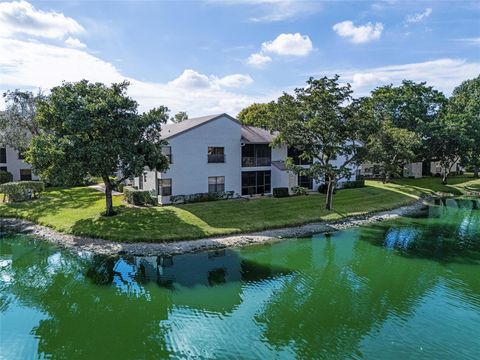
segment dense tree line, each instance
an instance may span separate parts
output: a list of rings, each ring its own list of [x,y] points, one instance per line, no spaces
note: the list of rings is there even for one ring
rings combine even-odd
[[[255,103],[239,112],[238,118],[243,124],[261,127],[278,133],[277,140],[297,149],[302,158],[315,160],[314,165],[308,170],[287,161],[287,165],[293,172],[327,182],[326,208],[331,209],[334,188],[339,180],[348,176],[352,164],[358,165],[364,162],[376,163],[385,181],[401,174],[405,165],[412,162],[429,161],[439,161],[443,171],[443,182],[446,183],[454,165],[459,162],[478,177],[480,166],[480,77],[465,81],[454,90],[450,99],[424,82],[420,83],[404,80],[400,86],[386,85],[374,89],[369,96],[354,99],[349,84],[341,85],[338,76],[331,78],[309,79],[305,87],[295,89],[293,95],[285,93],[275,101],[261,104]]]
[[[417,83],[405,80],[398,86],[388,85],[375,88],[368,97],[353,98],[350,84],[340,84],[338,76],[308,79],[305,87],[295,89],[293,94],[285,93],[276,100],[269,103],[251,105],[240,112],[238,118],[243,124],[261,127],[278,133],[274,144],[283,143],[296,149],[302,159],[314,161],[309,169],[295,165],[291,159],[287,159],[287,166],[295,173],[324,181],[327,185],[326,209],[333,209],[333,194],[338,181],[350,176],[352,166],[366,161],[378,164],[385,181],[401,172],[406,163],[417,161],[439,161],[444,171],[444,183],[455,163],[459,161],[478,176],[480,165],[480,77],[465,81],[456,88],[450,98],[424,83]],[[188,115],[182,111],[170,118],[168,108],[161,106],[143,114],[138,113],[138,104],[126,94],[128,82],[108,86],[83,80],[75,83],[66,82],[52,89],[49,94],[15,90],[4,94],[6,109],[0,113],[0,143],[25,152],[26,159],[43,179],[56,184],[74,184],[88,176],[101,177],[105,185],[107,215],[114,215],[111,192],[118,182],[141,175],[146,167],[163,171],[168,167],[168,160],[162,153],[161,126],[168,121],[178,122],[188,120]]]

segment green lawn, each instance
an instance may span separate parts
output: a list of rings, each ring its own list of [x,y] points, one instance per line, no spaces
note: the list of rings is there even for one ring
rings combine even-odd
[[[0,205],[0,216],[21,218],[54,228],[59,231],[74,234],[127,242],[143,241],[154,242],[193,239],[217,235],[256,231],[264,229],[297,225],[312,222],[333,220],[348,216],[390,209],[413,202],[421,195],[440,191],[445,193],[460,194],[465,186],[480,186],[480,180],[464,177],[457,177],[450,179],[452,185],[444,186],[439,178],[429,178],[414,180],[402,179],[386,185],[376,181],[368,181],[366,188],[342,190],[338,191],[334,198],[335,211],[324,211],[324,195],[318,194],[306,196],[277,199],[268,197],[254,200],[232,200],[150,208],[133,208],[125,206],[122,202],[122,196],[114,196],[114,202],[118,215],[108,218],[99,215],[104,209],[104,195],[90,188],[48,189],[40,199],[31,202]]]

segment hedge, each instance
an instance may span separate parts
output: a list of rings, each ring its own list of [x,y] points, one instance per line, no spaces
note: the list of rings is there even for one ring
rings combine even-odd
[[[138,190],[131,187],[124,187],[123,191],[124,195],[124,199],[130,204],[138,206],[142,206],[151,205],[155,206],[158,205],[158,199],[151,191],[145,190]]]
[[[291,188],[294,195],[298,196],[303,195],[308,195],[308,191],[310,191],[306,188],[301,186],[295,186]]]
[[[0,184],[8,183],[13,181],[13,176],[10,172],[2,170],[0,172]]]
[[[235,193],[234,191],[228,191],[226,192],[216,192],[198,193],[187,195],[176,195],[170,196],[170,202],[174,204],[185,203],[183,204],[189,203],[202,202],[222,200],[229,199],[233,198]]]
[[[287,197],[289,196],[289,191],[287,187],[276,187],[278,188],[273,188],[272,192],[273,196],[274,197],[278,198]]]
[[[357,188],[365,187],[365,180],[357,180],[355,181],[349,181],[342,183],[342,189]]]
[[[39,181],[21,181],[17,182],[11,182],[5,183],[0,185],[0,193],[4,193],[4,202],[7,197],[9,202],[17,202],[30,200],[36,198],[45,188],[44,182]]]

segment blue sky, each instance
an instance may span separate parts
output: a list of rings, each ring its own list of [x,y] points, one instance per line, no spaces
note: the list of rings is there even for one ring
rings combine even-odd
[[[18,88],[33,89],[38,87],[48,89],[64,80],[73,81],[84,78],[109,83],[128,79],[132,84],[129,92],[139,103],[142,110],[164,104],[174,111],[185,110],[192,116],[223,112],[234,114],[249,103],[268,101],[303,84],[308,77],[339,74],[343,82],[350,82],[357,96],[365,95],[378,85],[400,82],[404,78],[427,82],[448,94],[459,82],[480,74],[480,1],[347,1],[217,0],[200,1],[65,1],[0,2],[0,90]]]

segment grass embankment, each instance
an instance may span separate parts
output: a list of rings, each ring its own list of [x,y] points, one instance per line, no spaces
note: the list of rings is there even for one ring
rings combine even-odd
[[[415,180],[402,179],[386,185],[376,181],[367,181],[367,187],[359,189],[349,189],[338,191],[334,198],[334,211],[323,210],[325,196],[320,194],[279,199],[266,197],[254,200],[232,200],[150,208],[134,208],[124,205],[122,196],[114,196],[114,202],[118,215],[108,218],[100,216],[104,209],[104,194],[90,188],[48,189],[40,199],[31,202],[0,205],[0,216],[21,218],[50,227],[58,231],[78,235],[128,242],[144,241],[153,242],[193,239],[217,235],[256,231],[265,229],[298,225],[313,222],[334,220],[349,216],[390,209],[411,203],[423,195],[439,192],[460,195],[465,186],[480,186],[480,180],[463,177],[450,178],[451,185],[442,185],[440,178],[427,178]]]

